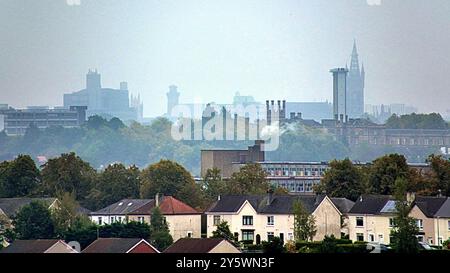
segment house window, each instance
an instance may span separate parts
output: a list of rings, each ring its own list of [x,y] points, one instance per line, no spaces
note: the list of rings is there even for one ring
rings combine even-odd
[[[289,241],[293,241],[294,240],[294,236],[293,233],[288,233],[288,239]]]
[[[369,240],[370,242],[374,242],[375,241],[375,237],[374,234],[369,234]]]
[[[253,216],[243,216],[243,225],[246,226],[252,226],[253,224]]]
[[[274,226],[274,216],[268,216],[267,219],[267,225],[270,226]]]
[[[122,221],[122,217],[118,217],[118,222],[121,223]]]
[[[274,239],[274,232],[268,232],[267,235],[267,241],[270,242]]]
[[[392,228],[393,228],[395,224],[394,221],[396,219],[392,218],[389,218],[389,227]]]
[[[419,230],[423,230],[423,220],[421,219],[417,219],[416,222],[416,224],[419,229]]]
[[[433,245],[434,241],[433,243],[433,238],[432,237],[428,237],[428,243],[431,245]]]
[[[187,232],[187,237],[190,238],[192,238],[192,232],[190,231]]]
[[[364,241],[364,234],[362,233],[357,233],[356,235],[357,241],[362,242]]]
[[[443,245],[443,239],[444,238],[440,237],[438,239],[438,245],[441,246]]]
[[[98,224],[101,225],[102,225],[102,217],[98,217]]]
[[[144,217],[138,217],[138,222],[140,223],[144,223]]]
[[[356,226],[359,227],[363,227],[364,225],[364,218],[362,217],[356,217]]]
[[[417,236],[419,242],[423,242],[424,241],[424,237],[422,235],[418,235],[420,236]]]
[[[246,230],[242,231],[242,240],[245,241],[253,241],[254,239],[254,231],[244,231]]]
[[[114,217],[110,217],[110,222],[111,224],[115,222],[115,221]]]
[[[450,232],[450,221],[448,221],[448,229]]]
[[[218,226],[219,225],[221,221],[221,217],[217,215],[216,214],[213,218],[213,222],[214,226]]]

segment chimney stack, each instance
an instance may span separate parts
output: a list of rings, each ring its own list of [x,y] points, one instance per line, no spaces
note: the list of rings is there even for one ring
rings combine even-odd
[[[158,207],[159,207],[159,193],[157,193],[155,197],[155,206]]]
[[[273,199],[273,195],[274,191],[271,189],[270,188],[267,192],[268,194],[267,198],[267,202],[266,205],[269,206],[270,206],[271,203]]]
[[[416,198],[416,194],[412,192],[408,192],[407,195],[406,200],[408,204],[409,205],[410,205],[414,202]]]

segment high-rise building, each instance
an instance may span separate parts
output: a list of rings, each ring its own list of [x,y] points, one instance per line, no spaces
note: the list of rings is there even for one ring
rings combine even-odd
[[[172,86],[169,86],[169,91],[167,94],[168,103],[167,106],[167,114],[168,116],[172,116],[172,111],[175,106],[179,105],[179,98],[180,94],[178,91],[178,87],[174,85],[170,85]]]
[[[131,120],[138,121],[142,119],[141,113],[142,103],[133,102],[137,108],[130,106],[130,100],[128,86],[127,82],[120,82],[120,89],[102,88],[101,81],[101,75],[95,70],[89,70],[86,76],[86,88],[77,92],[68,94],[64,94],[64,107],[68,109],[73,106],[87,106],[87,116],[98,115],[108,118],[116,117],[124,121]]]
[[[333,74],[333,113],[334,119],[343,122],[348,122],[347,105],[347,77],[349,70],[346,68],[336,68],[329,71]]]
[[[351,62],[349,71],[348,75],[347,86],[347,113],[349,117],[354,119],[363,117],[364,112],[364,98],[365,76],[365,71],[363,63],[360,69],[359,58],[356,44],[356,40],[353,46],[353,50],[351,58]]]

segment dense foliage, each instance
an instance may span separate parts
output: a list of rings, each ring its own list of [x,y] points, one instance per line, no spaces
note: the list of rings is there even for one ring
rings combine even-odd
[[[394,129],[449,129],[450,127],[448,123],[443,119],[441,115],[436,113],[426,114],[418,114],[412,113],[414,114],[400,116],[396,115],[391,116],[386,123],[386,127]]]

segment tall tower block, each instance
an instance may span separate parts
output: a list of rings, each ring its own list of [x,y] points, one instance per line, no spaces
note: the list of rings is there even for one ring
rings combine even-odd
[[[333,74],[333,109],[334,119],[343,122],[348,122],[347,105],[347,77],[349,70],[346,68],[336,68],[329,71]]]
[[[168,103],[167,104],[167,115],[171,117],[172,113],[173,108],[179,104],[179,98],[180,94],[177,89],[178,89],[178,87],[174,85],[170,85],[172,86],[169,86],[169,91],[167,94]]]

